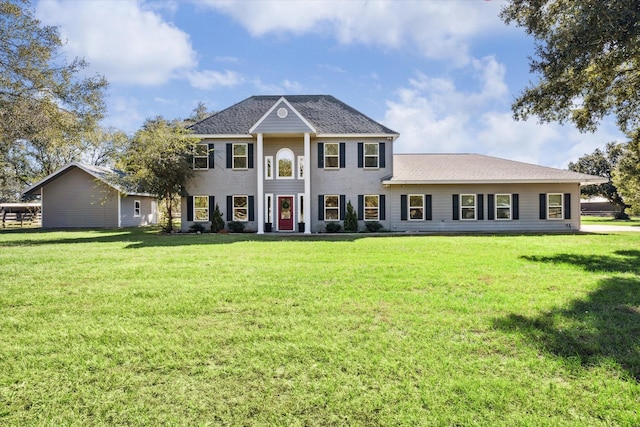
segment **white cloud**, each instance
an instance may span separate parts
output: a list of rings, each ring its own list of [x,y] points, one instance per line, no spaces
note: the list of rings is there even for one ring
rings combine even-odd
[[[217,87],[234,87],[244,82],[244,78],[238,73],[227,70],[225,72],[221,72],[210,70],[205,71],[192,71],[187,73],[187,76],[192,86],[197,89],[208,90]]]
[[[196,64],[196,55],[191,45],[189,35],[162,19],[155,11],[145,10],[143,3],[135,1],[96,1],[70,2],[55,0],[41,0],[37,8],[37,16],[46,24],[60,26],[61,34],[68,42],[65,48],[70,55],[84,57],[90,64],[92,70],[106,76],[109,81],[132,84],[153,85],[163,84],[183,71],[193,68]]]
[[[426,57],[453,61],[457,66],[469,63],[468,42],[475,36],[496,29],[504,30],[504,24],[499,20],[498,15],[501,5],[497,2],[467,1],[328,1],[295,1],[269,0],[257,2],[237,1],[200,0],[195,3],[200,6],[204,5],[231,16],[256,37],[272,33],[297,35],[311,33],[334,37],[342,44],[358,43],[396,49],[403,47],[417,50]]]

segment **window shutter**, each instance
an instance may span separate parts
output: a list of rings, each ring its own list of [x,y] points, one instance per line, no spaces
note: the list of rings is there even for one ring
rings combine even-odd
[[[193,221],[194,211],[194,200],[193,196],[187,196],[187,221]]]
[[[459,220],[459,195],[455,193],[452,197],[453,210],[452,215],[452,219],[455,220]]]
[[[339,143],[339,168],[345,168],[346,160],[345,154],[346,150],[346,145],[344,142],[340,142],[342,143]]]
[[[564,196],[564,219],[571,219],[571,194],[569,193],[565,193]]]
[[[341,195],[339,196],[340,210],[340,220],[344,220],[346,209],[346,197],[345,195]]]
[[[495,215],[495,201],[494,194],[488,194],[487,197],[487,220],[494,220],[495,218],[494,213]]]
[[[213,169],[214,167],[215,154],[214,151],[214,144],[208,144],[208,151],[209,149],[208,156],[208,160],[209,166],[208,164],[209,169]]]
[[[227,169],[231,169],[233,165],[233,159],[232,144],[227,142],[226,147],[226,167]]]
[[[324,168],[324,144],[322,143],[318,143],[318,168]]]
[[[512,194],[512,219],[515,220],[519,220],[519,195],[517,194]]]
[[[318,220],[324,220],[324,195],[318,195]]]
[[[213,219],[213,215],[215,203],[215,197],[213,196],[209,196],[208,213],[209,211],[209,221],[212,221]]]
[[[233,219],[233,203],[232,196],[227,196],[227,211],[226,213],[227,217],[227,221],[232,221]]]
[[[539,196],[539,206],[540,204],[539,211],[539,219],[544,220],[542,219],[546,219],[547,216],[546,211],[547,210],[546,205],[546,194],[544,193],[540,193]]]
[[[408,216],[407,199],[407,195],[401,195],[400,206],[401,211],[400,215],[402,221],[406,221]]]
[[[432,220],[432,195],[425,195],[425,219],[428,220]]]
[[[484,201],[483,194],[477,194],[477,219],[479,220],[483,220],[484,218]]]
[[[386,167],[385,154],[385,149],[386,145],[384,142],[380,142],[382,143],[379,143],[379,166],[380,168],[384,168]]]
[[[364,196],[362,195],[358,195],[358,219],[363,220],[364,218]]]
[[[385,220],[386,218],[386,213],[385,215],[386,209],[386,200],[385,195],[379,195],[379,219],[381,220]]]
[[[254,168],[254,145],[253,143],[249,143],[248,146],[248,168],[250,168],[250,169]]]
[[[363,143],[361,142],[359,142],[357,147],[358,153],[358,168],[363,168],[364,160],[364,150]]]
[[[248,220],[251,221],[255,221],[255,205],[254,196],[248,196]]]

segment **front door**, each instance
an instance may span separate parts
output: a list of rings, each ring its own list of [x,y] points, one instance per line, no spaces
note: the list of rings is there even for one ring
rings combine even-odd
[[[294,231],[293,196],[278,196],[278,231]]]

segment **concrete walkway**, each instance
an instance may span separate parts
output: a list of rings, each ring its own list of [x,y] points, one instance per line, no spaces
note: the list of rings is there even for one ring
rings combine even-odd
[[[583,224],[580,231],[584,232],[595,233],[600,233],[623,232],[640,232],[640,226],[623,226],[605,225]]]

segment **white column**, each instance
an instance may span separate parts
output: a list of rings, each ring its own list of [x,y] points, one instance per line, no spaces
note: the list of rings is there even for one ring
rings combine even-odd
[[[257,205],[257,224],[258,222],[257,234],[264,234],[264,165],[263,142],[263,133],[257,133],[257,160],[256,158],[257,165],[257,190],[256,199]]]
[[[310,234],[311,232],[311,183],[311,165],[310,134],[305,132],[304,137],[304,163],[303,167],[304,171],[304,214],[305,230],[304,234]]]

